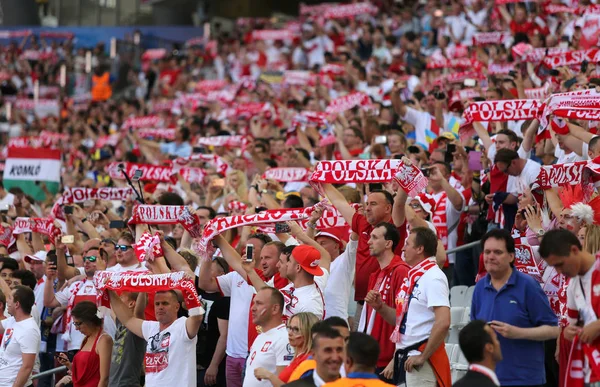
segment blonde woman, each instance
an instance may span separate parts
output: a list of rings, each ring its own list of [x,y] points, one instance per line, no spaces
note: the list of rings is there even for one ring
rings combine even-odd
[[[595,224],[591,224],[581,228],[585,229],[584,234],[584,240],[582,243],[584,250],[591,254],[596,255],[600,250],[600,226]],[[578,235],[578,238],[581,233],[581,229]]]
[[[302,312],[296,314],[289,319],[287,324],[288,338],[290,346],[294,349],[294,357],[289,365],[285,368],[277,375],[261,367],[255,370],[255,377],[259,380],[269,380],[274,387],[279,387],[287,383],[292,373],[300,363],[308,359],[312,345],[312,339],[311,330],[313,325],[320,320],[315,314],[307,312]]]
[[[238,201],[248,202],[248,191],[249,191],[247,178],[246,174],[242,171],[238,170],[233,170],[227,174],[226,183],[226,190],[230,192],[227,193],[234,193]]]

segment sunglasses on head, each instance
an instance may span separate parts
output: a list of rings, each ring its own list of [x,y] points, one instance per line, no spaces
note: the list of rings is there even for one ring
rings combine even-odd
[[[115,245],[115,247],[116,249],[121,251],[124,252],[128,250],[130,248],[132,248],[132,246],[122,245],[117,245],[119,244]]]
[[[96,262],[98,258],[97,256],[87,256],[83,257],[83,262],[88,261],[92,263]]]

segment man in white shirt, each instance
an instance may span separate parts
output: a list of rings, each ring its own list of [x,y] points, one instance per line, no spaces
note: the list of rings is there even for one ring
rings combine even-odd
[[[34,293],[31,289],[24,286],[17,286],[7,298],[8,313],[13,316],[0,323],[0,332],[3,336],[0,346],[0,386],[24,387],[31,384],[30,378],[39,349],[41,338],[39,326],[31,316],[31,309],[35,301]]]
[[[30,265],[30,271],[34,274],[37,281],[36,285],[34,289],[35,301],[36,308],[39,313],[40,319],[43,312],[44,291],[46,278],[45,273],[45,260],[47,255],[46,251],[39,251],[32,255],[26,255],[23,260]]]
[[[196,387],[196,351],[197,333],[202,321],[204,310],[199,314],[177,318],[180,305],[177,293],[173,290],[156,292],[154,299],[156,317],[157,321],[147,321],[134,317],[131,310],[126,306],[115,292],[109,291],[112,309],[117,317],[131,332],[147,341],[145,361],[146,386],[150,387],[170,385],[180,387]]]
[[[459,335],[459,342],[460,348],[469,364],[469,369],[465,376],[455,383],[452,387],[469,387],[473,386],[488,387],[500,387],[500,382],[495,372],[496,364],[503,359],[500,344],[495,331],[484,320],[474,320],[465,326],[461,331]]]
[[[450,368],[430,361],[433,354],[437,358],[446,356],[444,341],[450,325],[450,310],[448,282],[445,275],[435,262],[435,256],[437,248],[437,236],[428,228],[418,227],[412,229],[404,249],[406,263],[411,267],[406,285],[402,287],[396,298],[396,309],[385,304],[377,311],[388,323],[397,327],[391,338],[396,344],[396,351],[394,367],[394,381],[397,385],[405,382],[409,386],[436,386],[436,375],[450,376]]]
[[[358,244],[358,236],[354,234],[355,238],[351,239],[342,253],[343,245],[341,239],[333,232],[321,231],[316,235],[315,240],[329,253],[331,257],[335,257],[331,263],[330,268],[331,272],[328,284],[324,289],[325,313],[327,317],[337,316],[345,320],[349,318],[348,311],[348,303],[352,290],[352,285],[354,277],[355,269],[356,256]]]
[[[133,235],[127,231],[121,234],[115,247],[115,255],[117,264],[111,267],[107,268],[107,271],[116,272],[139,271],[147,271],[147,268],[142,265],[137,258],[136,254],[135,254],[133,245],[135,242]]]
[[[254,324],[261,327],[262,333],[257,337],[252,346],[246,362],[246,369],[243,387],[267,387],[272,385],[269,380],[259,380],[255,375],[255,370],[262,368],[277,375],[288,365],[293,357],[293,350],[289,344],[286,326],[282,322],[282,316],[284,304],[284,300],[282,295],[277,289],[269,287],[264,287],[258,291],[254,299],[252,310],[252,319]]]
[[[12,206],[13,205],[15,196],[4,189],[2,182],[0,182],[0,210],[8,209],[8,206]]]
[[[508,192],[516,196],[519,194],[523,194],[527,189],[531,189],[536,182],[541,169],[541,165],[533,160],[520,158],[518,152],[507,148],[498,150],[493,162],[499,170],[511,176],[516,177],[512,182],[510,178],[507,187]]]

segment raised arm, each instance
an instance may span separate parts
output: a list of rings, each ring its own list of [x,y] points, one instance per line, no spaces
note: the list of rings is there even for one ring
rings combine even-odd
[[[406,209],[405,209],[408,198],[408,194],[400,185],[394,198],[394,202],[392,212],[392,218],[393,222],[396,227],[400,227],[405,222],[406,218]]]
[[[538,128],[539,128],[539,121],[537,118],[532,120],[532,121],[526,130],[523,139],[521,146],[525,152],[529,152],[533,147]]]
[[[355,212],[354,208],[349,204],[344,196],[332,185],[328,183],[324,183],[322,187],[326,196],[329,201],[341,214],[348,224],[352,225],[352,220],[354,216]]]
[[[481,140],[486,150],[489,150],[490,146],[492,145],[492,141],[490,137],[488,132],[480,122],[473,122],[472,124],[475,131],[477,135]]]
[[[133,333],[139,337],[144,338],[143,332],[142,328],[143,320],[134,317],[132,313],[127,306],[123,303],[118,295],[112,290],[108,290],[109,298],[110,296],[111,307],[119,321],[129,330]]]
[[[214,238],[214,242],[221,251],[223,257],[227,262],[231,269],[235,270],[239,275],[247,281],[248,281],[248,277],[242,265],[242,258],[234,248],[220,235]]]

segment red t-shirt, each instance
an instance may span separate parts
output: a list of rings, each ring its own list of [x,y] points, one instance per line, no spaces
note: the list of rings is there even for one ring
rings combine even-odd
[[[356,260],[355,283],[355,301],[363,301],[368,291],[369,281],[369,276],[380,269],[378,261],[370,255],[368,244],[368,240],[373,229],[372,225],[368,223],[365,216],[357,213],[355,213],[352,220],[352,231],[356,232],[359,236]],[[401,256],[403,245],[407,235],[406,222],[396,229],[400,232],[400,242],[395,251],[395,254]],[[388,222],[393,223],[391,219]]]
[[[400,290],[401,286],[408,274],[410,267],[404,262],[400,256],[396,255],[387,267],[383,269],[380,268],[369,276],[368,290],[380,290],[385,304],[396,309],[395,299]],[[390,337],[395,327],[386,322],[379,313],[373,313],[372,309],[365,303],[366,315],[368,320],[374,314],[373,326],[370,335],[378,341],[380,348],[380,352],[376,367],[386,367],[393,357],[395,352],[395,343],[390,341]],[[384,280],[390,275],[389,285],[381,289],[381,284],[385,285]]]
[[[510,29],[513,35],[517,33],[523,33],[528,35],[532,33],[534,33],[533,32],[535,28],[535,24],[531,22],[527,21],[527,22],[517,24],[513,19],[510,24]]]

